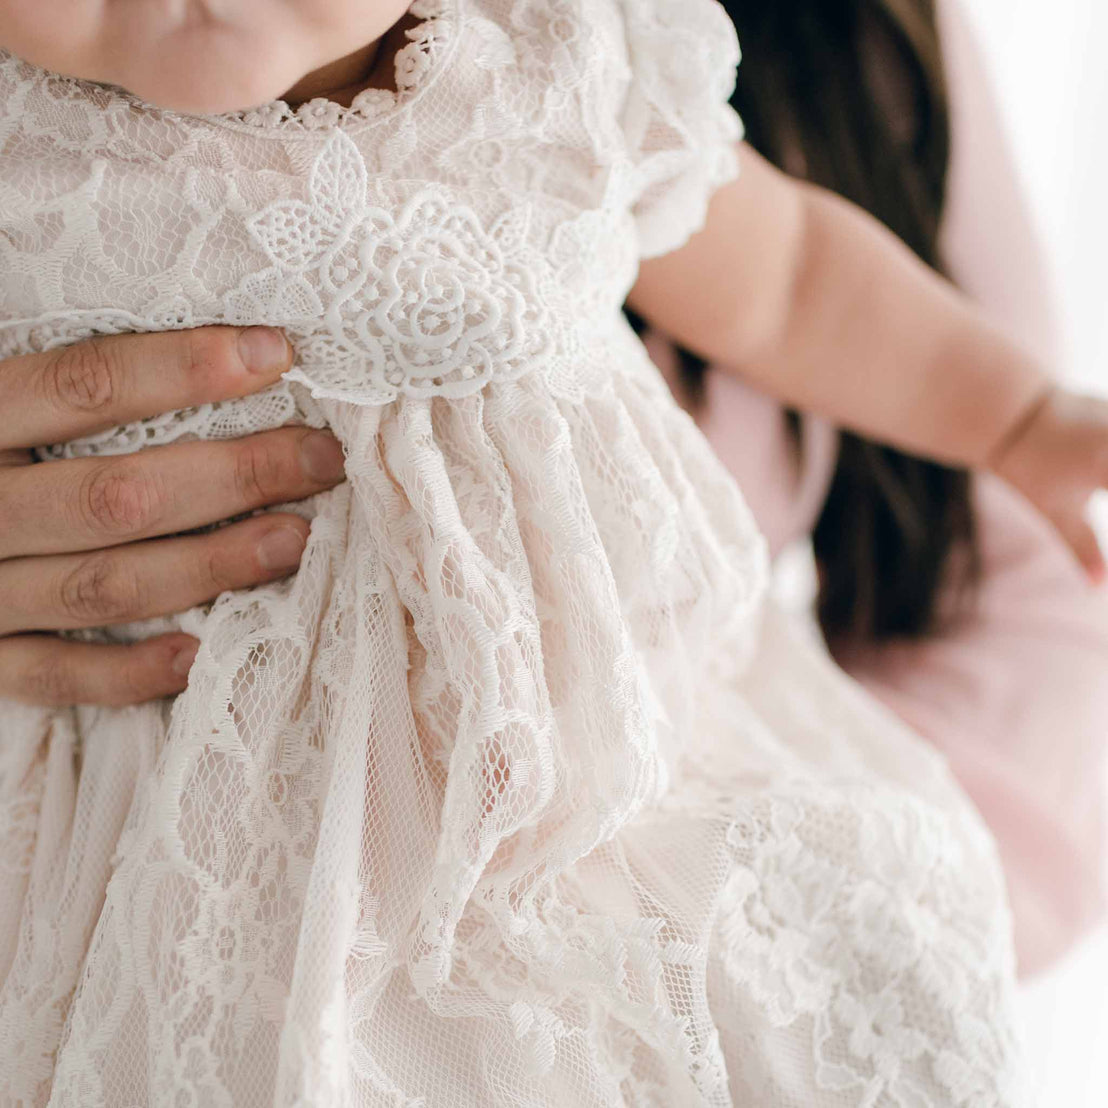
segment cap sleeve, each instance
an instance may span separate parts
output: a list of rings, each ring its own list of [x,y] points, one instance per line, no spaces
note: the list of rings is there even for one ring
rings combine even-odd
[[[735,147],[743,132],[742,123],[728,102],[734,87],[740,52],[733,24],[717,0],[623,0],[632,77],[622,121],[633,163],[634,207],[642,257],[660,256],[677,248],[703,226],[710,197],[716,189],[738,175]]]

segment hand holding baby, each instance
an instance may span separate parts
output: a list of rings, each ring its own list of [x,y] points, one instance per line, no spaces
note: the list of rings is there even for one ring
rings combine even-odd
[[[179,534],[271,504],[288,502],[328,489],[342,479],[342,451],[330,434],[291,427],[227,442],[189,442],[145,450],[131,456],[73,459],[32,466],[32,446],[64,441],[159,412],[246,395],[270,385],[290,363],[289,346],[276,331],[212,328],[195,331],[101,339],[45,354],[0,361],[0,403],[7,415],[0,429],[0,697],[40,704],[126,704],[174,694],[184,689],[197,642],[180,632],[125,646],[73,643],[42,632],[83,628],[179,612],[232,588],[244,588],[284,576],[296,568],[307,537],[308,523],[287,512],[265,514],[203,534]]]

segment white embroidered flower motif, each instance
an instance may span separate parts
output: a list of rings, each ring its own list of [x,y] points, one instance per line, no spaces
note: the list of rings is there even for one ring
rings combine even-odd
[[[183,1041],[172,1041],[169,1034],[172,1030],[172,1025],[162,1034],[161,1049],[151,1052],[156,1060],[150,1083],[153,1096],[157,1103],[171,1104],[178,1108],[233,1108],[233,1099],[220,1075],[218,1060],[207,1039],[203,1034],[194,1034]]]
[[[551,260],[561,289],[565,289],[575,315],[598,327],[618,315],[624,290],[630,288],[634,282],[638,261],[637,243],[633,224],[626,212],[613,206],[589,210],[557,227],[551,243]],[[612,234],[612,228],[623,226],[624,234]],[[604,278],[600,282],[595,279],[598,274]]]
[[[363,404],[386,404],[400,395],[457,397],[477,391],[493,378],[515,377],[553,352],[549,323],[534,285],[542,261],[526,255],[511,236],[485,232],[475,213],[442,190],[428,188],[415,195],[396,215],[370,202],[366,163],[352,140],[340,131],[330,138],[310,171],[308,201],[288,200],[275,203],[250,221],[249,230],[273,265],[244,279],[231,299],[231,322],[271,322],[288,327],[298,341],[299,364],[288,376],[309,386],[314,395]]]
[[[845,991],[836,997],[830,1010],[821,1012],[817,1018],[817,1081],[821,1089],[838,1091],[863,1090],[857,1103],[868,1105],[924,1105],[931,1102],[925,1082],[920,1080],[918,1072],[927,1070],[930,1042],[925,1034],[907,1025],[905,1008],[893,984],[880,992],[856,996]],[[840,1063],[825,1058],[823,1047],[828,1040],[845,1035],[847,1048]]]

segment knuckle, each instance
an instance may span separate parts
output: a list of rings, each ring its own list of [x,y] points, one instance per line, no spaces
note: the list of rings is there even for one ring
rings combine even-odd
[[[142,609],[142,587],[136,574],[121,571],[119,563],[107,553],[98,552],[84,558],[62,578],[59,588],[59,602],[61,610],[67,618],[81,625],[94,625],[103,623],[124,622],[138,617]]]
[[[163,509],[164,496],[156,480],[143,473],[130,461],[105,463],[93,469],[82,484],[79,501],[83,518],[94,530],[111,535],[130,535],[146,531],[156,524]]]
[[[260,504],[279,497],[294,484],[287,459],[288,451],[278,446],[278,440],[273,436],[267,436],[261,440],[245,440],[237,444],[234,464],[235,486],[239,495],[245,503]]]
[[[228,556],[223,544],[214,540],[201,554],[199,565],[201,578],[200,587],[206,594],[215,595],[241,587],[241,582],[237,579],[242,576],[233,572],[234,559]],[[242,564],[247,564],[247,558],[242,558]],[[213,540],[223,537],[213,536]]]
[[[127,656],[115,665],[113,676],[110,681],[99,683],[96,687],[98,701],[106,707],[120,708],[142,702],[150,697],[150,681],[141,664],[133,656],[136,652],[136,647],[129,647]]]
[[[50,707],[69,706],[76,703],[83,674],[73,665],[74,657],[60,640],[38,635],[25,637],[13,636],[0,639],[0,686],[5,696],[26,704]]]
[[[187,374],[198,401],[214,399],[226,392],[226,382],[235,375],[240,366],[235,329],[224,327],[217,327],[178,332],[185,347],[185,362]]]
[[[68,663],[51,653],[42,652],[25,667],[20,679],[21,696],[30,703],[45,706],[61,706],[75,703],[77,684],[72,668]]]
[[[7,535],[12,527],[18,524],[21,513],[13,497],[8,491],[4,484],[0,484],[0,536]]]
[[[119,368],[118,360],[113,354],[113,345],[101,339],[93,339],[60,350],[47,364],[46,384],[51,400],[61,408],[86,414],[108,414],[117,400]]]

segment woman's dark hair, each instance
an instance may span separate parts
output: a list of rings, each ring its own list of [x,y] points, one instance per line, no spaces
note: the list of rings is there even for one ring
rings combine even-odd
[[[770,161],[845,196],[881,220],[935,270],[943,271],[939,243],[950,151],[949,111],[934,0],[723,0],[742,41],[744,58],[733,102],[746,124],[748,141]],[[844,433],[837,469],[813,538],[822,580],[817,611],[825,634],[831,642],[922,635],[934,629],[939,617],[939,596],[947,583],[972,584],[978,566],[969,475]],[[691,395],[698,395],[705,366],[693,355],[681,358]],[[877,85],[893,79],[894,95]]]

